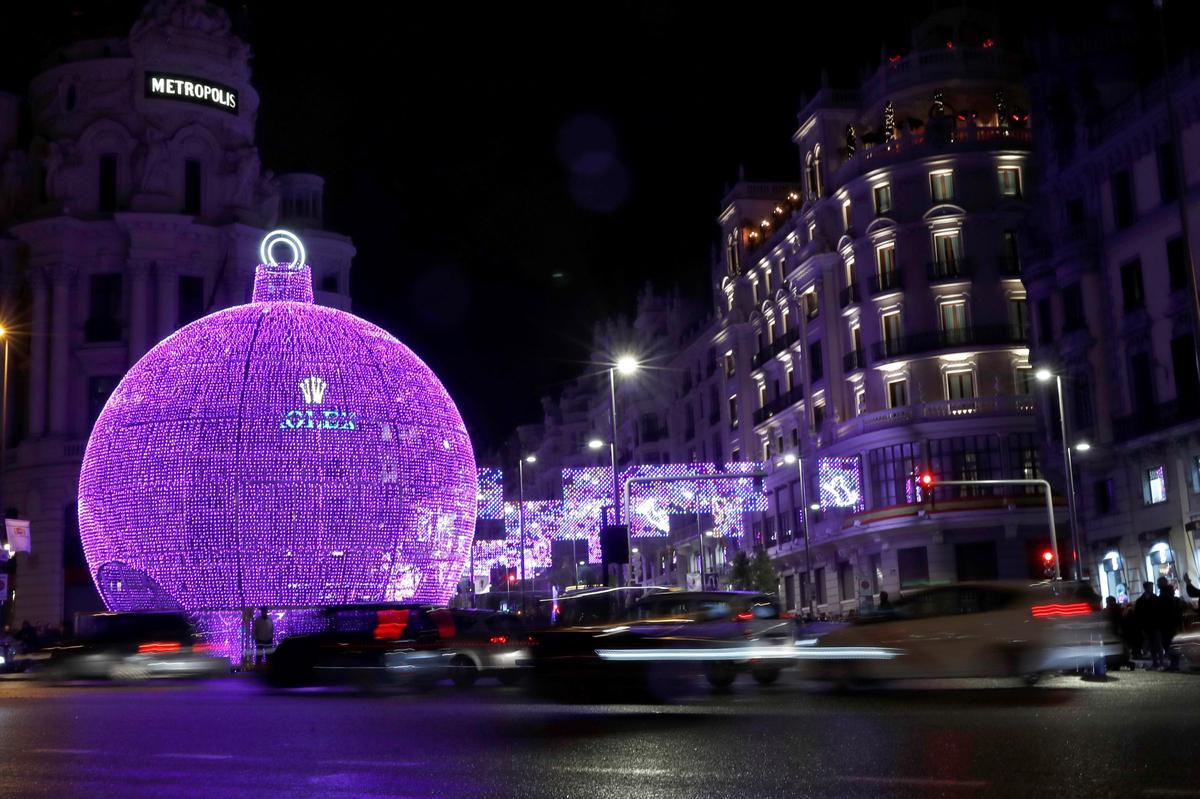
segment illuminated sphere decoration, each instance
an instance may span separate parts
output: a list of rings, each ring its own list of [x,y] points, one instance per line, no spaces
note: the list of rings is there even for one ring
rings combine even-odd
[[[471,443],[457,408],[437,377],[418,357],[385,330],[346,312],[313,303],[312,278],[298,238],[279,230],[264,240],[251,303],[218,311],[185,326],[146,353],[121,380],[96,421],[83,459],[78,496],[80,532],[89,570],[110,610],[181,609],[230,629],[245,608],[311,608],[333,604],[393,601],[446,602],[455,590],[470,550],[477,507],[476,471]],[[292,263],[274,263],[271,252],[286,246],[294,251]]]

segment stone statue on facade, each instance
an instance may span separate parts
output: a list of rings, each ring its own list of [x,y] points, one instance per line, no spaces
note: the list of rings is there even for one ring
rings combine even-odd
[[[65,207],[69,200],[72,184],[80,169],[76,148],[73,142],[63,140],[49,143],[45,160],[46,178],[46,194],[51,200]]]
[[[166,134],[156,128],[147,126],[143,142],[134,150],[132,171],[139,193],[165,193],[167,187],[165,174],[167,158]]]

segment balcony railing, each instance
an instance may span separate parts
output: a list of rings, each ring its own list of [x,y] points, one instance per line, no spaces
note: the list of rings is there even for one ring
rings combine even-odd
[[[861,348],[847,353],[843,356],[843,368],[844,372],[849,372],[865,368],[867,366],[865,353]]]
[[[952,261],[938,260],[927,263],[927,275],[930,282],[962,279],[970,276],[973,272],[973,264],[969,258],[959,257]]]
[[[889,270],[872,275],[870,281],[871,294],[877,294],[890,291],[897,291],[903,289],[903,284],[901,273],[897,270]]]
[[[1160,432],[1175,426],[1200,420],[1200,403],[1173,401],[1156,404],[1151,409],[1126,416],[1113,419],[1113,436],[1115,441],[1122,442]]]
[[[852,284],[840,291],[839,296],[839,300],[840,308],[845,308],[852,304],[859,302],[860,299],[856,285]]]
[[[970,346],[999,346],[1023,344],[1028,342],[1027,331],[1008,325],[993,325],[989,326],[976,326],[919,333],[878,342],[872,347],[872,356],[875,361],[927,352],[942,349],[949,349]]]
[[[1029,414],[1033,412],[1033,398],[1027,395],[1007,395],[936,401],[888,409],[861,415],[841,423],[834,430],[835,440],[842,440],[867,432],[900,424],[907,424],[923,420],[932,420],[977,415],[1012,414]]]
[[[791,390],[780,395],[767,403],[753,414],[753,421],[756,426],[771,418],[778,413],[803,400],[803,386],[796,386]]]
[[[786,334],[760,349],[752,358],[751,365],[753,369],[759,368],[768,361],[800,340],[800,335],[798,331],[794,330],[790,330]]]

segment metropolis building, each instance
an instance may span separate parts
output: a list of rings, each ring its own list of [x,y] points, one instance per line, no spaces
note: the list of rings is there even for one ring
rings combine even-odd
[[[276,175],[263,170],[254,135],[259,98],[251,82],[249,47],[233,33],[225,11],[196,0],[151,1],[125,37],[77,41],[51,54],[28,88],[29,141],[19,138],[23,102],[12,96],[0,96],[0,289],[18,318],[3,320],[13,333],[13,368],[2,504],[7,514],[31,521],[33,552],[17,559],[15,619],[59,624],[75,612],[99,607],[81,551],[75,502],[81,459],[91,426],[122,374],[151,347],[186,323],[214,310],[249,301],[258,246],[266,229],[285,224],[302,236],[309,250],[317,302],[347,310],[353,245],[346,237],[321,230],[323,179],[307,174]]]

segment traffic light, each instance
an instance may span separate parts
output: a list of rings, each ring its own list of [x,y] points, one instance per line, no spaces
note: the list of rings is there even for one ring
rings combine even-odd
[[[933,473],[929,471],[923,471],[920,475],[920,480],[922,487],[928,490],[934,486],[935,479]]]
[[[516,567],[510,567],[507,571],[507,581],[510,586],[516,583],[518,578],[517,571]]]
[[[1050,577],[1054,575],[1054,565],[1055,557],[1054,552],[1050,549],[1046,549],[1041,554],[1041,560],[1043,567],[1044,576]]]

